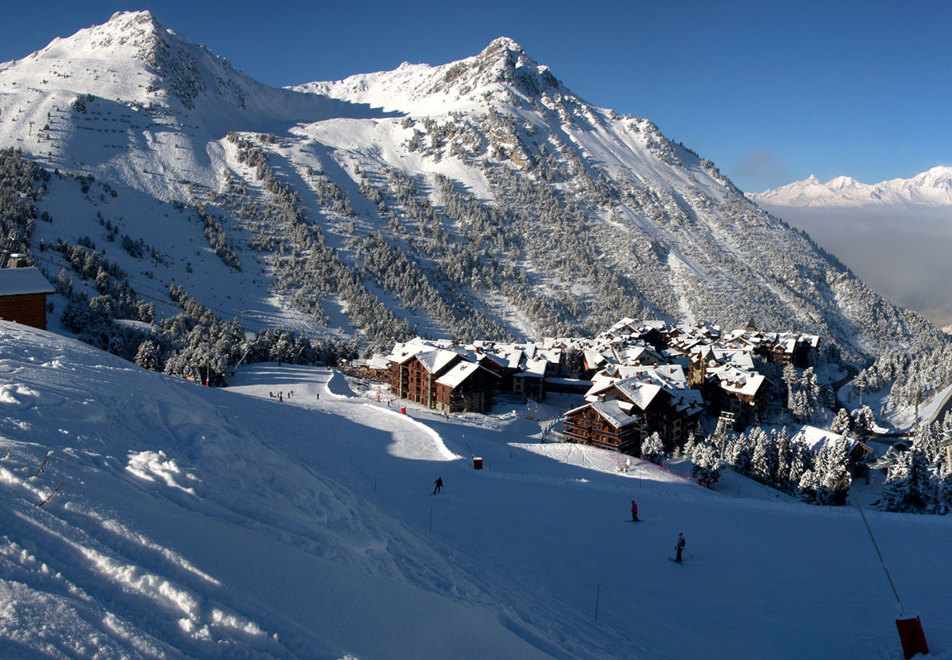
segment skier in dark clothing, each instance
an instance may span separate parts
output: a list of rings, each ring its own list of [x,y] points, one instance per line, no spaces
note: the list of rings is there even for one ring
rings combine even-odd
[[[434,488],[433,493],[434,495],[440,492],[442,488],[443,483],[441,477],[439,477],[435,480],[434,484]]]
[[[679,533],[679,534],[676,546],[676,553],[675,562],[680,563],[682,562],[682,553],[686,543],[683,533]]]
[[[636,522],[638,521],[638,508],[636,503],[635,500],[631,500],[631,506],[632,520]]]

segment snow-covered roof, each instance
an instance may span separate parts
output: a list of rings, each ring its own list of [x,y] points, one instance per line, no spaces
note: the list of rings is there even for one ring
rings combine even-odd
[[[55,292],[54,288],[37,268],[33,267],[7,268],[0,269],[0,296],[26,295],[33,294],[50,294]]]
[[[421,362],[422,366],[431,374],[437,374],[445,368],[452,362],[460,357],[456,352],[440,349],[423,351],[416,354],[417,359]]]
[[[623,396],[632,402],[642,410],[645,410],[663,389],[660,385],[652,383],[647,383],[635,378],[615,382],[615,386]]]
[[[425,350],[430,350],[437,347],[434,343],[428,340],[425,340],[419,337],[415,337],[407,342],[399,342],[395,344],[393,350],[386,357],[387,361],[394,362],[403,363],[418,353]]]
[[[527,359],[522,366],[523,370],[521,375],[531,377],[544,377],[548,361],[543,357],[537,357],[535,358]]]
[[[454,366],[442,376],[436,380],[436,383],[447,386],[451,388],[455,388],[481,369],[483,371],[497,377],[499,376],[475,363],[463,361]]]
[[[709,376],[717,379],[720,387],[726,391],[746,396],[754,396],[767,378],[758,372],[741,369],[729,364],[713,367],[708,371]]]
[[[597,368],[606,362],[607,360],[606,356],[596,349],[586,349],[584,352],[584,357],[586,365],[590,368]]]
[[[511,364],[509,359],[503,356],[490,352],[480,353],[478,357],[480,361],[487,360],[492,362],[502,367],[510,367]]]
[[[842,440],[846,441],[848,449],[852,450],[858,442],[856,440],[840,434],[835,433],[829,430],[807,425],[805,425],[792,436],[791,440],[799,440],[815,451],[831,443]]]
[[[638,418],[630,415],[621,408],[618,400],[613,399],[606,401],[597,401],[589,404],[593,409],[614,427],[619,429],[629,427],[639,422]]]
[[[672,393],[672,405],[677,411],[692,410],[700,412],[704,405],[703,399],[701,393],[696,389],[686,388]]]
[[[695,345],[691,350],[692,357],[700,358],[705,361],[713,361],[732,365],[747,370],[755,370],[752,348],[744,343],[735,340],[731,342]]]

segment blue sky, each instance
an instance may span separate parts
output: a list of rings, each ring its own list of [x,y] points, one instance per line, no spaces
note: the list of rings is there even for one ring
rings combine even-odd
[[[106,20],[115,10],[149,9],[168,27],[199,41],[260,81],[278,86],[394,68],[404,61],[439,64],[476,54],[497,36],[510,36],[587,102],[653,120],[671,138],[710,158],[744,190],[757,191],[816,175],[822,180],[845,174],[868,183],[912,175],[937,165],[952,165],[952,43],[952,4],[943,0],[813,2],[668,0],[664,1],[532,2],[485,0],[468,3],[404,0],[315,1],[147,2],[125,7],[93,0],[66,2],[55,0],[39,3],[9,3],[0,13],[0,61],[23,57],[53,39]]]

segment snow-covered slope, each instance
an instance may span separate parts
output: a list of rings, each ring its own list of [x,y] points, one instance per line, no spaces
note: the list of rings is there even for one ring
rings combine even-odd
[[[576,445],[539,444],[540,429],[557,411],[540,405],[529,419],[515,412],[448,421],[412,407],[406,417],[372,396],[355,394],[339,374],[316,369],[262,365],[240,371],[233,388],[217,390],[150,373],[63,337],[7,323],[0,325],[0,519],[0,653],[3,657],[520,658],[816,658],[892,658],[900,656],[893,595],[855,508],[819,508],[788,501],[730,473],[709,492],[673,472],[636,460],[631,472],[618,472],[618,455]],[[952,529],[944,518],[866,512],[906,606],[920,613],[933,657],[949,657],[952,638],[945,586],[952,577],[942,557],[952,551]],[[687,563],[681,567],[667,560],[679,531],[687,535]],[[638,500],[642,523],[627,523],[629,500]],[[473,471],[470,451],[482,456],[485,470]],[[446,484],[440,496],[430,495],[437,475]]]
[[[752,205],[710,162],[665,137],[654,123],[593,106],[577,97],[511,39],[499,38],[476,56],[440,66],[403,65],[399,69],[280,90],[255,82],[194,42],[164,27],[148,12],[118,13],[107,23],[55,41],[42,51],[0,67],[0,147],[19,147],[28,158],[62,175],[45,182],[36,206],[49,216],[7,248],[33,251],[52,279],[66,266],[65,252],[80,242],[121,268],[131,289],[169,310],[168,287],[174,283],[221,315],[251,320],[256,328],[286,324],[313,334],[355,337],[383,344],[415,334],[508,338],[595,332],[621,316],[700,319],[735,327],[754,319],[760,326],[817,332],[859,359],[895,342],[929,344],[941,341],[925,320],[887,304],[805,236]],[[95,296],[97,285],[74,276],[74,287]],[[38,255],[42,246],[54,244],[62,249]]]
[[[857,207],[868,206],[891,207],[952,207],[952,167],[938,166],[908,179],[894,179],[872,184],[865,184],[846,176],[836,177],[824,184],[814,176],[774,189],[747,195],[756,202],[775,207]]]

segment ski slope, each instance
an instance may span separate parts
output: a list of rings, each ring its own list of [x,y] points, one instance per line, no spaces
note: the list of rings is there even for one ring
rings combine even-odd
[[[387,392],[350,383],[336,371],[271,364],[245,366],[227,389],[218,390],[150,373],[68,338],[0,322],[0,604],[0,656],[32,658],[118,657],[407,658],[900,658],[896,603],[856,509],[811,507],[787,500],[730,473],[711,492],[688,481],[677,463],[667,470],[635,460],[626,474],[617,455],[578,446],[540,442],[541,430],[557,413],[558,399],[549,406],[500,405],[494,415],[447,418],[412,407],[402,416]],[[949,657],[948,586],[952,531],[948,518],[866,512],[906,607],[919,613],[934,657]],[[679,531],[687,536],[687,562],[682,567],[667,560]],[[627,523],[631,498],[638,500],[641,523]],[[483,457],[485,470],[472,470],[472,455]],[[445,483],[441,495],[430,494],[437,476]]]

